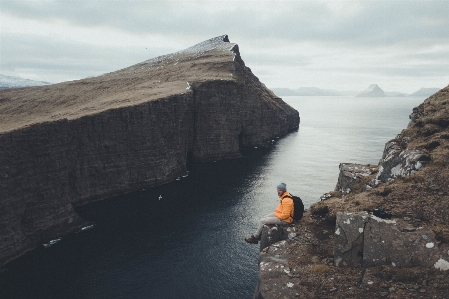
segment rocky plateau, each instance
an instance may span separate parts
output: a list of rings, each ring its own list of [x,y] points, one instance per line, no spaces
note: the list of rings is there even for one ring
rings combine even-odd
[[[298,128],[300,114],[263,85],[242,60],[237,43],[231,43],[225,35],[211,39],[179,52],[151,59],[124,69],[97,77],[44,86],[7,89],[0,92],[0,266],[54,238],[77,230],[87,223],[76,214],[74,207],[121,194],[170,182],[186,172],[188,161],[200,162],[240,157],[242,148],[263,146],[273,139]]]

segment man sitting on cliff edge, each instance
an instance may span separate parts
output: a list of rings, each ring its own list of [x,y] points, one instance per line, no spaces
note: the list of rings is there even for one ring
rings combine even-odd
[[[288,224],[293,222],[294,209],[294,205],[292,197],[288,191],[287,193],[286,184],[281,182],[277,187],[277,193],[280,199],[280,202],[276,209],[274,213],[269,214],[260,219],[259,226],[255,234],[248,238],[244,238],[246,242],[254,244],[258,244],[261,237],[263,226],[266,224]]]

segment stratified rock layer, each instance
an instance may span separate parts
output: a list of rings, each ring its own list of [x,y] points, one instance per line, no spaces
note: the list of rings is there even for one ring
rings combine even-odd
[[[152,59],[119,71],[98,77],[41,87],[0,91],[0,225],[0,266],[43,242],[74,230],[84,223],[73,210],[75,206],[145,187],[160,185],[173,180],[185,171],[188,157],[200,161],[240,157],[240,148],[264,145],[270,140],[297,128],[299,123],[298,112],[278,98],[259,81],[241,59],[237,45],[229,42],[227,36],[220,36],[179,52]]]

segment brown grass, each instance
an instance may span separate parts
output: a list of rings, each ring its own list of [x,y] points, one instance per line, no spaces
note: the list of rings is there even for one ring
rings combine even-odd
[[[434,231],[436,239],[444,243],[449,243],[449,228],[446,226],[436,225],[432,227],[433,232]]]
[[[321,264],[315,264],[317,265],[313,265],[312,269],[312,273],[317,274],[323,274],[327,273],[331,271],[331,267],[327,266],[329,265]]]

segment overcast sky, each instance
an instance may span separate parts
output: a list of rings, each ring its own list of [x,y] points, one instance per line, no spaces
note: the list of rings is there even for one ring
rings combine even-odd
[[[231,42],[238,44],[243,59],[257,77],[270,88],[281,87],[295,88],[311,86],[343,90],[364,90],[374,82],[386,91],[397,91],[411,93],[422,87],[446,87],[449,83],[449,1],[336,1],[262,1],[144,1],[52,0],[46,1],[0,0],[0,74],[54,83],[99,75],[126,67],[157,56],[178,51],[213,37],[228,34]]]

